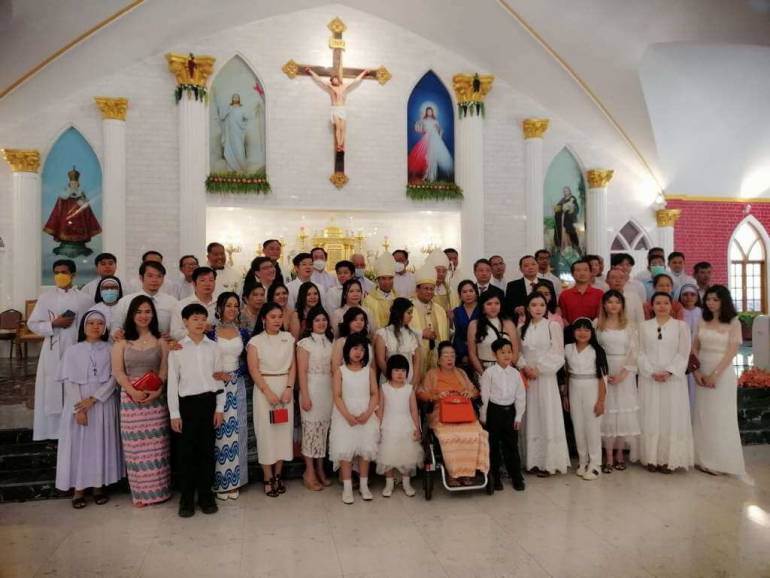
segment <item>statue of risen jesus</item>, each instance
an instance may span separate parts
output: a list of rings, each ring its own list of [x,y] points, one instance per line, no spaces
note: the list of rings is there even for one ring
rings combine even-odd
[[[347,85],[343,84],[342,79],[336,74],[331,77],[328,83],[325,81],[309,67],[305,67],[305,72],[326,92],[330,95],[331,101],[331,122],[334,127],[335,135],[335,145],[336,151],[341,152],[345,150],[346,123],[346,111],[345,106],[347,93],[355,88],[369,72],[366,68]]]

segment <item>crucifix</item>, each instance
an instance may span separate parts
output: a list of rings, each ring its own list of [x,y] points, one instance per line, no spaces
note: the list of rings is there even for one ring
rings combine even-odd
[[[329,40],[329,46],[333,52],[333,61],[331,67],[300,64],[291,59],[282,67],[282,71],[291,79],[299,75],[310,76],[331,98],[331,123],[334,129],[334,149],[335,153],[334,172],[329,180],[338,188],[342,188],[348,181],[344,168],[346,125],[346,103],[347,93],[365,79],[376,80],[383,86],[391,77],[390,73],[383,65],[375,70],[343,67],[342,54],[345,49],[345,42],[341,36],[347,28],[339,18],[335,18],[326,26],[333,33]],[[352,82],[345,83],[344,78],[354,78]],[[322,78],[329,78],[328,82]]]

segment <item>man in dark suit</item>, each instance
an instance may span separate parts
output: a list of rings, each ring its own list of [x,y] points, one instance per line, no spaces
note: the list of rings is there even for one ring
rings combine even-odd
[[[517,323],[519,318],[525,315],[525,306],[529,295],[534,289],[535,285],[542,284],[548,285],[553,296],[555,291],[552,283],[548,280],[540,277],[538,264],[533,255],[525,255],[519,259],[519,267],[522,274],[522,278],[512,281],[507,284],[505,296],[505,313]]]
[[[492,269],[490,261],[484,258],[481,258],[476,261],[473,268],[476,285],[480,296],[485,292],[492,292],[498,296],[502,305],[504,305],[505,293],[500,289],[492,284]]]

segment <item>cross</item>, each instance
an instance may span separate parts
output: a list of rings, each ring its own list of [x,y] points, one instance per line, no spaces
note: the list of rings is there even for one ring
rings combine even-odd
[[[375,70],[343,67],[342,53],[345,49],[345,42],[342,37],[346,29],[346,25],[336,16],[326,27],[333,33],[329,40],[329,47],[333,52],[332,67],[302,64],[290,60],[282,67],[282,71],[292,80],[299,75],[312,77],[329,93],[332,99],[332,123],[335,128],[335,155],[334,172],[329,180],[339,189],[343,187],[348,181],[344,167],[344,138],[346,125],[344,113],[345,99],[345,91],[319,81],[321,77],[332,78],[336,77],[341,83],[345,77],[356,79],[347,85],[350,89],[361,80],[376,80],[383,86],[391,77],[390,73],[383,65]],[[335,109],[341,109],[335,115]]]

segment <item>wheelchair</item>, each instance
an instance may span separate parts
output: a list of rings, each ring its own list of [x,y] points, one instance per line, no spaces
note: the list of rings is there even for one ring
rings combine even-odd
[[[433,402],[423,402],[420,408],[422,427],[422,443],[424,451],[423,484],[423,490],[426,501],[431,500],[436,477],[440,477],[441,482],[446,490],[450,492],[460,492],[480,490],[486,490],[487,495],[492,495],[494,490],[491,480],[486,472],[477,472],[472,485],[450,486],[447,481],[447,473],[443,458],[439,441],[429,426],[428,417],[433,408]]]

